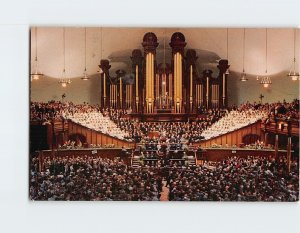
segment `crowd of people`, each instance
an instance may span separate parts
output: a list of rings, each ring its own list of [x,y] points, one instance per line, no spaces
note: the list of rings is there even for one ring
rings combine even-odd
[[[44,159],[44,164],[45,168],[43,172],[38,171],[38,158],[33,158],[31,162],[30,171],[30,189],[29,191],[31,200],[48,200],[91,201],[158,201],[162,188],[162,177],[150,169],[133,169],[129,167],[121,160],[117,158],[113,160],[97,157],[86,156],[82,157],[68,157],[51,159],[48,157]]]
[[[275,117],[287,119],[294,119],[299,120],[299,115],[300,117],[299,110],[299,101],[300,100],[296,99],[289,103],[285,101],[281,102],[278,102],[270,105],[269,117]]]
[[[178,143],[189,143],[198,142],[204,137],[200,135],[205,129],[216,122],[223,117],[226,113],[226,111],[216,110],[211,110],[207,111],[204,115],[200,115],[195,121],[181,122],[138,122],[127,117],[123,116],[127,114],[122,110],[111,110],[111,118],[118,126],[121,129],[128,133],[128,134],[135,142],[151,144],[149,143],[157,143],[166,142],[167,144]],[[148,136],[153,132],[158,134],[155,136]]]
[[[245,110],[233,110],[231,111],[224,117],[214,124],[213,124],[209,127],[208,127],[203,131],[201,135],[205,140],[222,135],[228,133],[246,126],[256,122],[257,121],[267,117],[267,112],[263,110],[260,110],[249,109]]]
[[[286,161],[278,162],[271,158],[259,157],[240,158],[236,157],[227,158],[213,164],[209,162],[199,165],[188,166],[188,146],[205,139],[209,139],[235,130],[253,123],[259,120],[271,121],[276,117],[287,119],[299,119],[299,99],[290,103],[282,102],[271,104],[247,103],[224,110],[216,110],[201,108],[198,118],[194,121],[182,122],[140,122],[129,118],[127,111],[121,109],[101,108],[97,105],[83,104],[64,103],[53,101],[46,103],[32,102],[30,108],[30,120],[39,122],[43,124],[52,122],[56,120],[70,120],[87,127],[120,139],[137,142],[141,149],[139,157],[143,166],[136,168],[129,167],[117,157],[113,160],[93,156],[45,158],[43,171],[39,171],[38,158],[32,158],[30,166],[30,199],[35,200],[106,200],[159,201],[164,179],[169,189],[169,200],[174,201],[297,201],[299,197],[299,167],[296,161],[292,163],[291,172],[287,175]],[[73,148],[76,144],[72,141],[67,141],[66,148]],[[254,145],[258,148],[263,148],[263,143],[259,141]],[[168,167],[168,173],[161,172]]]
[[[286,162],[277,162],[273,159],[260,157],[251,157],[245,158],[231,157],[219,162],[214,163],[214,166],[211,166],[207,163],[194,169],[189,168],[183,169],[174,169],[169,172],[167,179],[167,184],[169,187],[169,200],[174,201],[295,201],[299,200],[299,167],[296,161],[292,164],[292,169],[290,173],[286,174]]]
[[[243,104],[242,103],[239,107],[235,107],[232,109],[241,111],[249,109],[253,109],[262,111],[267,112],[268,116],[264,119],[267,120],[267,119],[271,120],[275,118],[279,118],[288,120],[289,119],[299,120],[300,115],[299,112],[299,99],[295,99],[291,102],[286,102],[284,99],[282,102],[280,101],[273,103],[267,103],[263,104],[254,102],[252,105],[249,101]]]
[[[50,122],[54,120],[62,120],[63,117],[66,117],[74,114],[75,113],[89,113],[97,111],[100,111],[100,107],[97,105],[91,105],[87,103],[79,104],[75,104],[71,102],[50,101],[46,103],[42,102],[31,102],[30,109],[30,120],[33,121],[38,121],[42,123],[45,122]]]
[[[44,161],[44,172],[38,171],[38,158],[32,158],[30,169],[30,199],[35,200],[68,200],[137,201],[159,201],[164,183],[169,189],[168,193],[170,201],[297,201],[299,197],[299,166],[297,161],[292,162],[290,174],[286,169],[286,161],[276,161],[272,158],[262,157],[250,157],[245,158],[231,157],[218,162],[205,162],[204,164],[191,167],[182,164],[168,165],[167,174],[163,167],[147,165],[142,168],[131,168],[118,158],[111,159],[89,156],[81,157],[66,157],[51,159],[47,157]]]

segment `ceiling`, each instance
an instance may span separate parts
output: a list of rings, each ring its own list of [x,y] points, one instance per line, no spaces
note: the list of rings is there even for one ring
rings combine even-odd
[[[157,51],[157,62],[163,62],[164,58],[164,50],[166,63],[170,61],[171,51],[169,44],[171,36],[174,32],[178,31],[182,32],[185,36],[187,44],[186,48],[191,48],[196,50],[198,56],[197,71],[201,73],[203,69],[209,68],[215,71],[214,76],[217,71],[216,66],[217,60],[221,58],[228,58],[231,72],[241,73],[243,69],[243,57],[244,29],[238,28],[234,28],[228,29],[228,42],[227,40],[227,28],[170,28],[166,29],[160,28],[87,28],[87,45],[86,49],[87,67],[88,73],[92,75],[97,73],[99,63],[100,59],[109,59],[112,66],[111,71],[112,77],[117,69],[124,69],[128,75],[131,71],[131,63],[130,58],[132,50],[137,48],[142,49],[142,39],[144,34],[149,31],[153,32],[157,35],[159,44]],[[267,52],[267,65],[266,62],[266,29],[262,28],[247,28],[245,31],[245,44],[244,64],[246,73],[255,76],[265,73],[266,67],[269,74],[275,74],[288,71],[291,67],[294,54],[294,29],[268,29]],[[49,77],[56,78],[60,78],[62,74],[64,57],[63,54],[63,27],[39,27],[37,30],[37,42],[36,39],[35,28],[31,28],[31,61],[34,60],[35,53],[37,47],[39,70]],[[69,79],[83,76],[85,56],[85,28],[81,27],[74,27],[70,28],[65,28],[65,50],[66,72]],[[296,58],[299,62],[300,46],[300,30],[296,28]],[[297,62],[297,70],[299,70],[299,63]]]

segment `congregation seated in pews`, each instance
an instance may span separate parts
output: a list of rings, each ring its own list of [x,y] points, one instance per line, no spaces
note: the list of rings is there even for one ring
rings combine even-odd
[[[84,157],[54,158],[56,159],[45,158],[45,172],[39,172],[37,168],[38,159],[32,159],[30,169],[30,198],[33,200],[80,200],[84,201],[91,200],[95,201],[99,200],[106,201],[139,201],[143,200],[148,201],[158,201],[162,190],[162,177],[150,169],[133,169],[125,165],[123,161],[117,158],[113,160],[96,157]]]
[[[103,200],[110,201],[139,200],[158,201],[162,192],[163,180],[166,179],[166,185],[169,189],[169,201],[297,201],[299,197],[299,165],[297,160],[292,161],[290,174],[286,172],[286,160],[275,161],[274,157],[257,157],[249,156],[245,158],[229,157],[217,162],[205,162],[200,165],[189,167],[185,161],[171,161],[164,165],[162,161],[154,165],[150,163],[141,168],[134,168],[125,165],[121,159],[117,158],[112,160],[91,156],[78,157],[70,156],[71,157],[44,158],[45,171],[38,171],[38,158],[31,159],[30,168],[30,199],[35,200]],[[154,156],[149,153],[149,157]]]
[[[299,169],[298,162],[294,161],[292,165],[292,170],[288,175],[286,172],[286,161],[276,162],[273,158],[254,157],[243,158],[233,157],[214,163],[207,162],[202,165],[195,168],[175,169],[170,170],[166,180],[169,187],[169,200],[174,201],[295,201],[299,200]]]
[[[298,122],[300,114],[299,113],[299,101],[300,100],[296,99],[289,103],[285,101],[281,102],[273,103],[274,104],[269,104],[269,106],[268,111],[269,109],[268,120],[270,121],[275,119],[273,118],[281,118],[287,120],[297,120]]]

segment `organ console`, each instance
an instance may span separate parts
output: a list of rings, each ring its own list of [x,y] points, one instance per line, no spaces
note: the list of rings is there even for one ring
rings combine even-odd
[[[144,52],[139,49],[134,49],[131,56],[133,79],[133,83],[128,83],[122,80],[126,72],[118,70],[116,79],[112,79],[109,74],[110,65],[108,60],[101,60],[99,66],[103,71],[100,83],[101,106],[115,108],[132,109],[133,114],[141,114],[145,115],[150,114],[168,113],[173,114],[196,114],[199,108],[226,108],[228,103],[227,86],[228,75],[226,71],[229,67],[228,60],[221,59],[218,64],[219,74],[214,78],[212,70],[204,70],[201,78],[197,70],[197,52],[193,49],[187,49],[185,52],[186,42],[185,37],[182,33],[178,32],[173,33],[169,45],[172,51],[170,63],[159,61],[156,55],[156,51],[159,44],[157,37],[153,32],[149,32],[144,35],[142,44]]]

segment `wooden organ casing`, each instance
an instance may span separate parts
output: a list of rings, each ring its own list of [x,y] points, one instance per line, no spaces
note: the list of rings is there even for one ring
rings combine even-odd
[[[144,50],[143,52],[139,49],[134,49],[131,56],[132,66],[132,72],[134,76],[133,84],[122,82],[125,72],[118,69],[116,78],[109,77],[109,73],[110,65],[108,60],[101,60],[99,66],[103,72],[101,75],[100,88],[101,99],[100,103],[102,107],[107,107],[127,109],[131,109],[134,114],[154,114],[164,112],[174,114],[196,114],[199,108],[213,109],[226,108],[228,103],[227,84],[228,74],[225,72],[229,69],[228,60],[221,59],[218,64],[219,74],[214,78],[211,70],[203,70],[201,78],[197,70],[197,52],[193,49],[187,49],[185,52],[186,43],[184,35],[179,32],[173,33],[169,45],[172,51],[172,57],[169,64],[165,61],[158,63],[156,56],[156,50],[159,44],[156,36],[153,32],[149,32],[144,35],[142,45]]]

